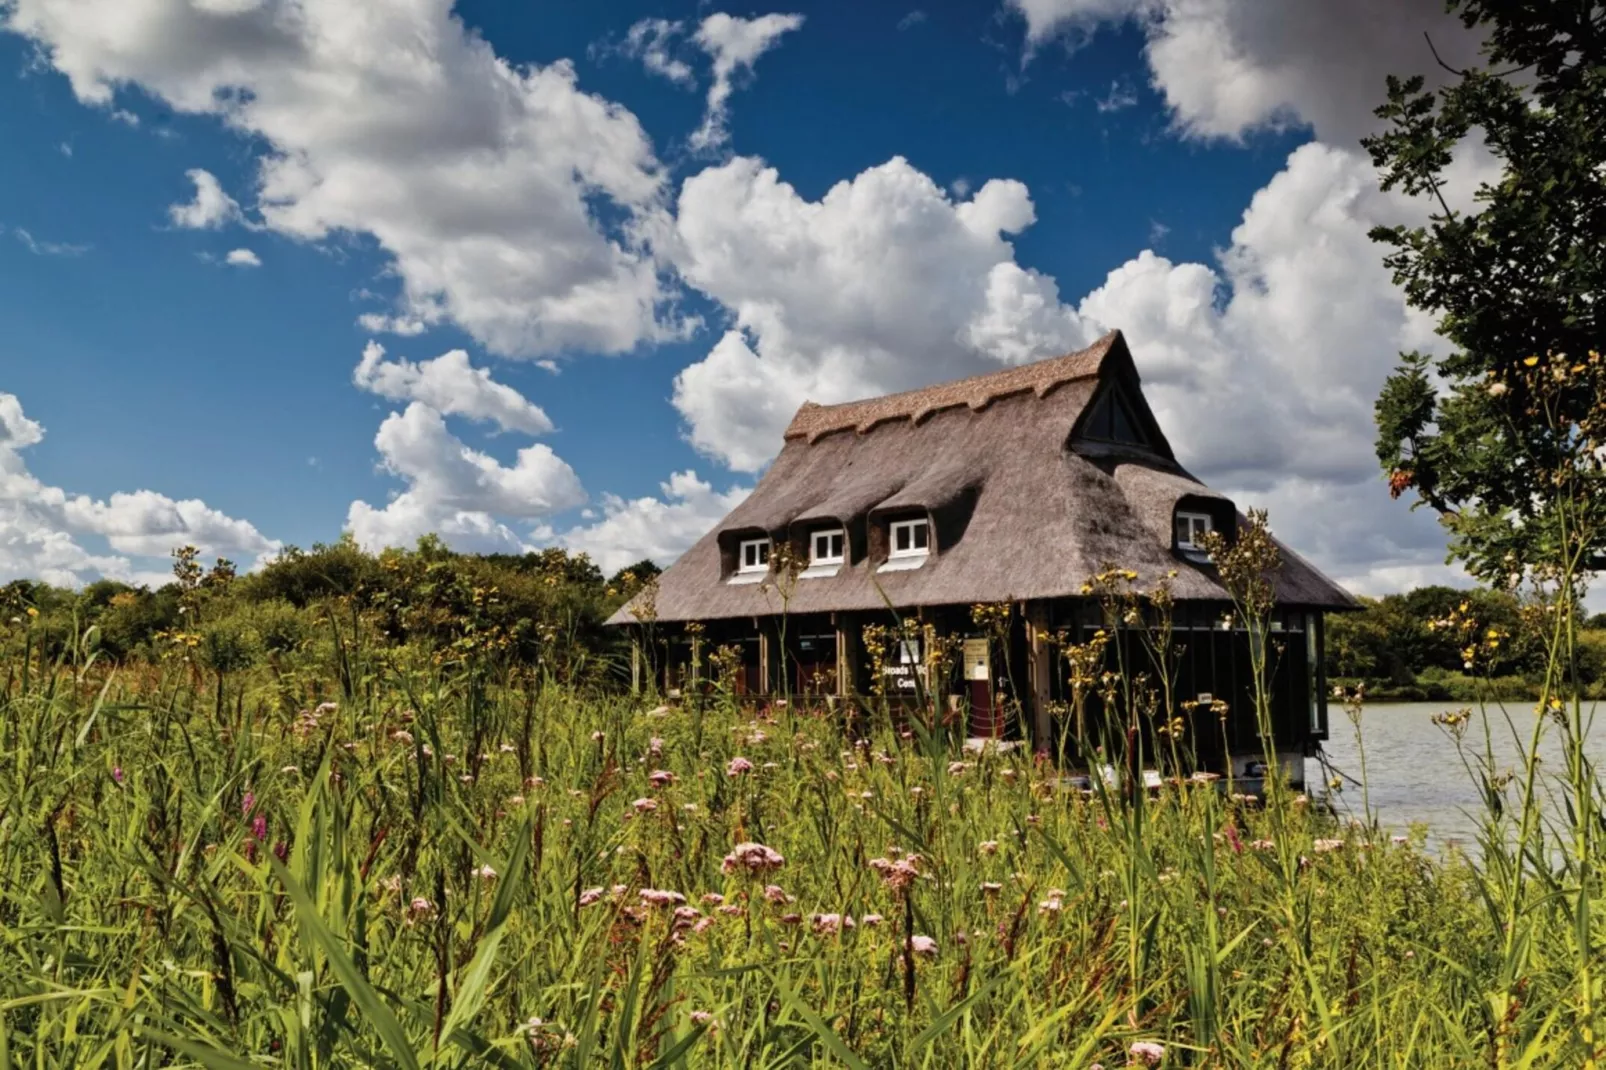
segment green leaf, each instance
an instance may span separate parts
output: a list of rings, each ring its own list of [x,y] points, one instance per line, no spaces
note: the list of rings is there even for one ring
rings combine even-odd
[[[269,863],[285,887],[295,906],[298,920],[309,937],[321,948],[338,980],[376,1031],[391,1054],[405,1070],[419,1070],[419,1063],[398,1020],[367,981],[318,913],[313,900],[279,861],[269,854]]]

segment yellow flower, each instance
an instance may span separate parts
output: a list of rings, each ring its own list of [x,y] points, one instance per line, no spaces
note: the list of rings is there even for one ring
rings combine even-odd
[[[37,618],[39,614],[38,608],[29,606],[26,611],[27,615],[31,618]]]
[[[1525,358],[1523,362],[1525,366],[1530,367],[1536,366],[1540,359],[1535,355],[1530,355],[1529,357]]]

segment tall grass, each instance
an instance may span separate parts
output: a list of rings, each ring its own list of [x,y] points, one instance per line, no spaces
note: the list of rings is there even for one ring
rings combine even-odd
[[[1568,836],[1565,862],[1548,858],[1538,817],[1518,855],[1495,836],[1480,866],[1335,823],[1301,795],[1273,792],[1264,805],[1186,780],[1134,800],[1097,782],[1090,794],[1022,752],[969,755],[872,711],[864,739],[846,736],[840,714],[798,708],[743,712],[724,700],[670,708],[341,645],[322,673],[240,679],[221,701],[214,680],[177,664],[126,678],[97,664],[10,666],[0,715],[0,1067],[849,1066],[1324,1066],[1581,1065],[1593,1056],[1598,914],[1578,907],[1598,894],[1595,840]],[[763,843],[785,862],[748,870],[735,848]]]

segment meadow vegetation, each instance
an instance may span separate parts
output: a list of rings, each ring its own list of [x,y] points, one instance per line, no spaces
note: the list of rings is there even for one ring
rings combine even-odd
[[[1224,784],[1181,776],[1154,793],[1131,790],[1116,754],[1114,779],[1071,780],[1050,759],[1021,750],[968,751],[938,723],[868,700],[851,713],[790,702],[742,703],[719,678],[671,703],[618,685],[619,652],[588,632],[621,588],[556,555],[512,596],[507,577],[431,546],[371,561],[335,546],[362,579],[298,593],[289,570],[239,578],[180,553],[174,586],[139,598],[173,602],[171,624],[116,657],[97,629],[21,604],[7,626],[0,729],[0,1067],[689,1066],[1586,1066],[1599,1046],[1596,840],[1538,805],[1532,772],[1481,766],[1477,712],[1446,714],[1446,747],[1459,747],[1491,801],[1475,862],[1381,834],[1363,801],[1345,822],[1281,784],[1252,799]],[[1157,708],[1137,673],[1096,673],[1074,648],[1063,665],[1129,719]],[[1165,597],[1113,569],[1099,588],[1113,629],[1152,622]],[[1265,625],[1264,563],[1240,559],[1239,612]],[[1596,791],[1581,765],[1555,787],[1589,823]],[[1579,724],[1559,697],[1543,703],[1534,730],[1572,734]],[[1443,623],[1482,644],[1485,630],[1466,613]]]

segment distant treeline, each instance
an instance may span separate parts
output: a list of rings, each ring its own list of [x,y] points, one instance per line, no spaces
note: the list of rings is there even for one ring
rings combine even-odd
[[[306,550],[290,547],[263,568],[241,575],[227,559],[204,564],[191,547],[175,551],[174,580],[155,589],[104,579],[75,590],[19,579],[0,587],[0,656],[28,651],[27,665],[66,658],[138,665],[179,657],[221,677],[262,663],[281,673],[343,644],[365,649],[403,651],[435,664],[473,662],[498,667],[548,670],[570,683],[603,682],[629,671],[626,641],[602,622],[660,571],[649,560],[607,576],[585,555],[554,549],[520,555],[469,555],[452,552],[440,540],[427,536],[413,549],[367,553],[347,539]]]
[[[1519,699],[1537,695],[1546,660],[1544,609],[1506,592],[1427,586],[1402,594],[1362,599],[1364,607],[1360,612],[1330,615],[1327,628],[1326,663],[1329,679],[1348,685],[1365,684],[1369,697],[1380,699],[1472,701],[1481,696]],[[1606,613],[1579,619],[1579,675],[1590,695],[1606,692]],[[1453,619],[1476,621],[1479,644],[1469,672],[1465,631],[1445,624]]]

